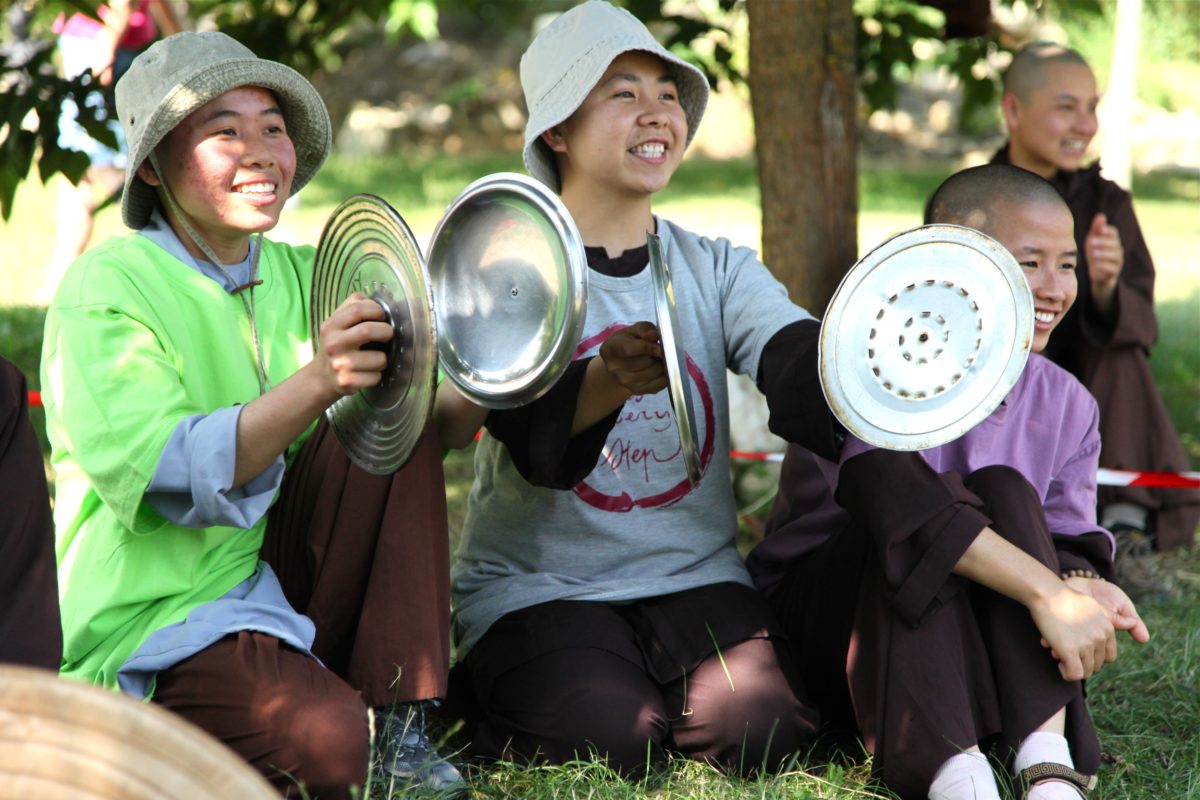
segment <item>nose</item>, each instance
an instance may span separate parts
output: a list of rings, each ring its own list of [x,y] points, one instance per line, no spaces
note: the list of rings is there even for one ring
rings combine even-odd
[[[1073,278],[1073,274],[1069,276],[1055,266],[1040,267],[1031,277],[1031,288],[1035,298],[1050,301],[1062,300],[1066,295],[1066,288],[1065,283],[1068,279]]]
[[[1083,108],[1076,114],[1075,126],[1077,130],[1090,136],[1095,134],[1098,128],[1098,119],[1095,109]]]
[[[245,145],[242,156],[243,165],[255,167],[263,167],[272,166],[275,161],[275,154],[265,136],[251,134],[244,138]]]
[[[642,103],[642,109],[639,120],[641,124],[656,127],[665,126],[669,120],[669,110],[667,104],[660,98],[656,96],[647,96]]]

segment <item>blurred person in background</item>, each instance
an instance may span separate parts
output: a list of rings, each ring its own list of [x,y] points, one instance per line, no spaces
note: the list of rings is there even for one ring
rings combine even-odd
[[[1077,264],[1078,297],[1044,354],[1077,377],[1099,404],[1102,447],[1099,464],[1102,468],[1175,472],[1189,470],[1189,462],[1154,383],[1147,358],[1159,334],[1154,308],[1155,268],[1136,217],[1130,193],[1103,177],[1098,161],[1084,167],[1085,151],[1098,129],[1096,110],[1099,100],[1094,74],[1079,52],[1056,44],[1035,42],[1018,51],[1005,75],[1002,109],[1010,141],[993,157],[993,163],[1012,164],[1049,179],[1066,201],[1074,216],[1079,256]],[[1149,555],[1152,549],[1164,550],[1192,543],[1200,514],[1200,491],[1175,488],[1101,487],[1098,497],[1100,524],[1117,535],[1117,572],[1122,585],[1139,599],[1164,599],[1171,596]]]
[[[125,141],[115,114],[109,110],[105,92],[99,90],[88,94],[87,104],[98,109],[98,115],[117,139],[118,150],[94,140],[78,121],[79,110],[71,99],[63,102],[59,122],[59,146],[86,153],[91,164],[77,185],[65,180],[59,182],[55,223],[56,229],[54,252],[42,286],[34,297],[44,304],[51,299],[68,265],[86,250],[93,230],[95,213],[120,193],[127,161]],[[90,72],[89,83],[104,87],[112,87],[138,53],[161,35],[169,35],[181,31],[181,24],[169,0],[112,0],[98,8],[96,17],[79,12],[70,16],[60,15],[53,25],[58,41],[65,77],[71,79]]]

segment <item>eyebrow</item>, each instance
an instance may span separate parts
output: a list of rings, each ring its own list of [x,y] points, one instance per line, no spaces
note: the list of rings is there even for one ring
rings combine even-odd
[[[616,73],[610,76],[604,81],[605,85],[621,80],[626,80],[632,82],[640,82],[639,76],[631,72],[623,72],[621,73]],[[657,79],[657,83],[661,84],[666,83],[675,83],[673,76],[668,72],[660,75]]]
[[[232,118],[240,118],[242,115],[230,109],[218,109],[203,119],[201,124],[207,124],[221,119]],[[273,106],[262,111],[258,116],[261,117],[275,115],[282,116],[282,112],[280,108]]]
[[[1021,248],[1019,252],[1013,252],[1013,257],[1020,258],[1030,256],[1041,256],[1046,252],[1041,249],[1034,247]],[[1056,257],[1056,259],[1069,259],[1078,260],[1078,250],[1062,251]]]

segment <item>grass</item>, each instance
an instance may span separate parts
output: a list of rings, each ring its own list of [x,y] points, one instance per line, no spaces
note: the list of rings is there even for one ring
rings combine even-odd
[[[1181,595],[1177,602],[1143,609],[1154,638],[1144,648],[1122,642],[1122,657],[1090,682],[1090,698],[1106,753],[1097,800],[1200,797],[1200,605],[1200,553],[1192,549],[1159,558]],[[870,788],[867,765],[834,763],[820,759],[780,776],[746,781],[729,778],[701,764],[676,759],[652,770],[644,780],[626,782],[597,762],[525,769],[510,765],[468,766],[472,797],[552,799],[681,798],[835,798],[843,800],[888,796]],[[1167,174],[1141,176],[1135,186],[1139,215],[1159,270],[1158,303],[1161,338],[1151,363],[1172,417],[1195,462],[1200,460],[1200,271],[1195,269],[1200,236],[1194,213],[1200,198],[1200,178]],[[479,174],[520,168],[517,157],[503,154],[467,157],[332,159],[280,224],[278,239],[315,244],[331,208],[351,193],[368,190],[385,197],[400,210],[422,241],[455,195]],[[33,182],[20,186],[13,220],[0,228],[0,354],[20,365],[36,389],[43,310],[27,306],[38,285],[52,236],[53,192]],[[683,168],[658,206],[660,214],[751,247],[758,244],[758,196],[752,164],[746,161],[692,163]],[[918,225],[923,200],[954,165],[912,167],[865,165],[860,176],[860,253],[891,234]],[[472,474],[472,450],[452,453],[445,464],[452,536],[460,531]],[[773,472],[756,464],[738,468],[755,474],[759,488],[747,507],[772,496]],[[101,213],[96,238],[124,233],[116,208]],[[761,527],[762,507],[746,513],[747,545]],[[371,797],[390,795],[386,786],[375,785]],[[45,423],[36,408],[33,421],[40,434]],[[452,750],[461,743],[452,735],[445,745]]]

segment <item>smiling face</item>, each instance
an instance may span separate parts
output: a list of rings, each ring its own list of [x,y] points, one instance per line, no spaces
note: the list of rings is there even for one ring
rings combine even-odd
[[[277,98],[266,89],[246,86],[226,92],[190,114],[164,138],[155,151],[163,174],[162,178],[191,225],[225,263],[236,263],[246,257],[250,235],[274,228],[290,192],[296,168],[296,156]],[[167,207],[167,218],[189,252],[202,257],[175,217],[173,210]],[[153,187],[161,183],[148,162],[139,167],[139,176]]]
[[[556,155],[564,196],[575,195],[595,198],[599,195],[645,198],[666,187],[682,159],[688,133],[687,119],[679,101],[677,87],[665,62],[656,56],[642,51],[629,51],[615,59],[581,105],[569,119],[542,134],[543,140]]]
[[[1096,109],[1098,102],[1095,80],[1091,70],[1083,64],[1061,61],[1042,65],[1039,85],[1021,95],[1011,92],[1005,94],[1002,106],[1010,138],[1010,156],[1013,163],[1047,178],[1053,177],[1058,170],[1074,170],[1080,167],[1087,147],[1097,132]]]
[[[1035,326],[1032,351],[1040,354],[1047,345],[1051,334],[1073,303],[1077,293],[1076,263],[1077,249],[1073,233],[1073,219],[1069,210],[1063,202],[1020,202],[997,200],[989,215],[993,221],[983,231],[1006,247],[1022,267],[1033,295]]]

